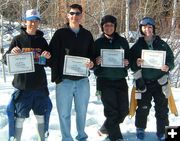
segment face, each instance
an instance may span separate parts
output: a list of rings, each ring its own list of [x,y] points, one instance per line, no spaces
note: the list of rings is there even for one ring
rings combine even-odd
[[[26,21],[25,25],[26,23],[26,28],[29,30],[37,30],[38,27],[40,22],[39,20],[32,20],[30,21]]]
[[[153,26],[151,25],[146,25],[142,26],[142,32],[146,35],[144,36],[149,36],[147,37],[153,36]]]
[[[69,23],[78,24],[79,24],[82,17],[82,13],[78,10],[80,9],[70,9],[69,14],[68,12],[67,16],[69,20]]]
[[[115,29],[115,25],[113,23],[109,22],[107,24],[106,22],[103,26],[103,29],[104,33],[108,35],[112,35],[114,33]]]

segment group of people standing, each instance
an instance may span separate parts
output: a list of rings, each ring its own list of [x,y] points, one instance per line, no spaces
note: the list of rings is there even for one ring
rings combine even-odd
[[[51,80],[56,83],[56,102],[59,118],[62,141],[73,141],[71,134],[71,117],[72,101],[75,105],[77,135],[75,140],[82,141],[87,141],[88,136],[85,132],[86,115],[90,94],[90,86],[88,76],[67,75],[63,73],[64,63],[66,55],[89,58],[85,65],[89,71],[89,69],[93,70],[97,80],[97,90],[100,94],[104,109],[104,115],[106,119],[103,125],[107,131],[107,141],[123,141],[123,137],[119,125],[123,122],[129,111],[128,88],[126,78],[128,75],[128,70],[130,67],[136,76],[136,87],[137,91],[141,92],[141,99],[138,99],[138,107],[136,111],[135,124],[137,131],[136,135],[138,139],[143,140],[145,136],[145,130],[152,98],[154,98],[157,123],[157,136],[160,141],[165,141],[165,126],[169,126],[168,115],[168,103],[166,95],[162,92],[162,86],[158,80],[169,72],[174,66],[174,60],[173,53],[167,43],[163,41],[160,37],[155,34],[155,22],[152,18],[148,17],[143,18],[140,22],[139,28],[142,36],[137,41],[134,45],[130,48],[127,40],[116,32],[117,20],[113,15],[106,15],[102,18],[101,23],[102,35],[94,41],[92,34],[80,24],[83,10],[80,4],[71,4],[67,14],[68,22],[66,25],[55,32],[49,44],[44,40],[42,31],[38,30],[38,26],[40,22],[40,16],[38,11],[33,9],[27,10],[25,20],[26,27],[21,30],[21,34],[15,37],[12,42],[9,49],[5,55],[9,53],[18,54],[24,52],[30,51],[37,55],[40,61],[42,56],[46,59],[45,65],[35,61],[35,71],[31,73],[14,74],[13,86],[17,89],[13,94],[12,99],[8,107],[8,112],[14,114],[14,132],[9,134],[9,141],[20,141],[23,127],[23,122],[25,118],[29,117],[29,112],[32,109],[37,119],[39,133],[41,141],[45,141],[46,134],[48,130],[47,127],[50,112],[52,105],[50,101],[46,75],[44,67],[49,66],[51,69]],[[142,61],[141,56],[142,49],[153,50],[160,50],[166,52],[165,64],[161,69],[147,68],[141,68]],[[103,60],[101,54],[101,49],[120,49],[124,51],[123,67],[105,67],[101,66]]]

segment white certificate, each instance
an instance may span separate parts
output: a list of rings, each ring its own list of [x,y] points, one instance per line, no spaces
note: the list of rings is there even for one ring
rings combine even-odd
[[[88,76],[89,72],[89,70],[86,66],[86,63],[90,62],[90,59],[88,58],[75,56],[65,55],[65,59],[64,63],[63,74],[66,75],[81,76]]]
[[[104,67],[117,67],[121,68],[124,67],[124,50],[122,49],[101,49],[101,59],[102,57],[101,66]]]
[[[7,54],[7,60],[8,70],[10,74],[14,74],[27,73],[33,72],[35,71],[34,66],[34,59],[33,54],[32,52],[28,52],[26,53],[22,53],[17,55],[15,54]]]
[[[165,65],[166,52],[164,51],[148,50],[142,50],[142,53],[141,58],[144,60],[142,64],[141,65],[142,68],[148,68],[161,69],[162,66]]]

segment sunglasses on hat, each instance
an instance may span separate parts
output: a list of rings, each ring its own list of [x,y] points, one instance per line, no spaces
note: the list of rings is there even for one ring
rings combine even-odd
[[[140,25],[155,25],[155,21],[151,18],[147,17],[148,18],[145,18],[140,21]]]

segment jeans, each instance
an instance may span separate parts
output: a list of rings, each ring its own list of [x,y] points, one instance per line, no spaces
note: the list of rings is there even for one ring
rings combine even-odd
[[[85,125],[87,109],[88,104],[90,95],[90,89],[88,77],[83,79],[77,80],[73,80],[65,79],[60,83],[56,85],[56,100],[57,108],[59,116],[60,126],[62,137],[62,141],[73,141],[73,139],[70,132],[71,130],[71,115],[72,103],[74,99],[75,110],[76,114],[76,126],[78,134],[75,138],[79,141],[86,141],[87,137],[88,137],[84,130],[85,129]]]

